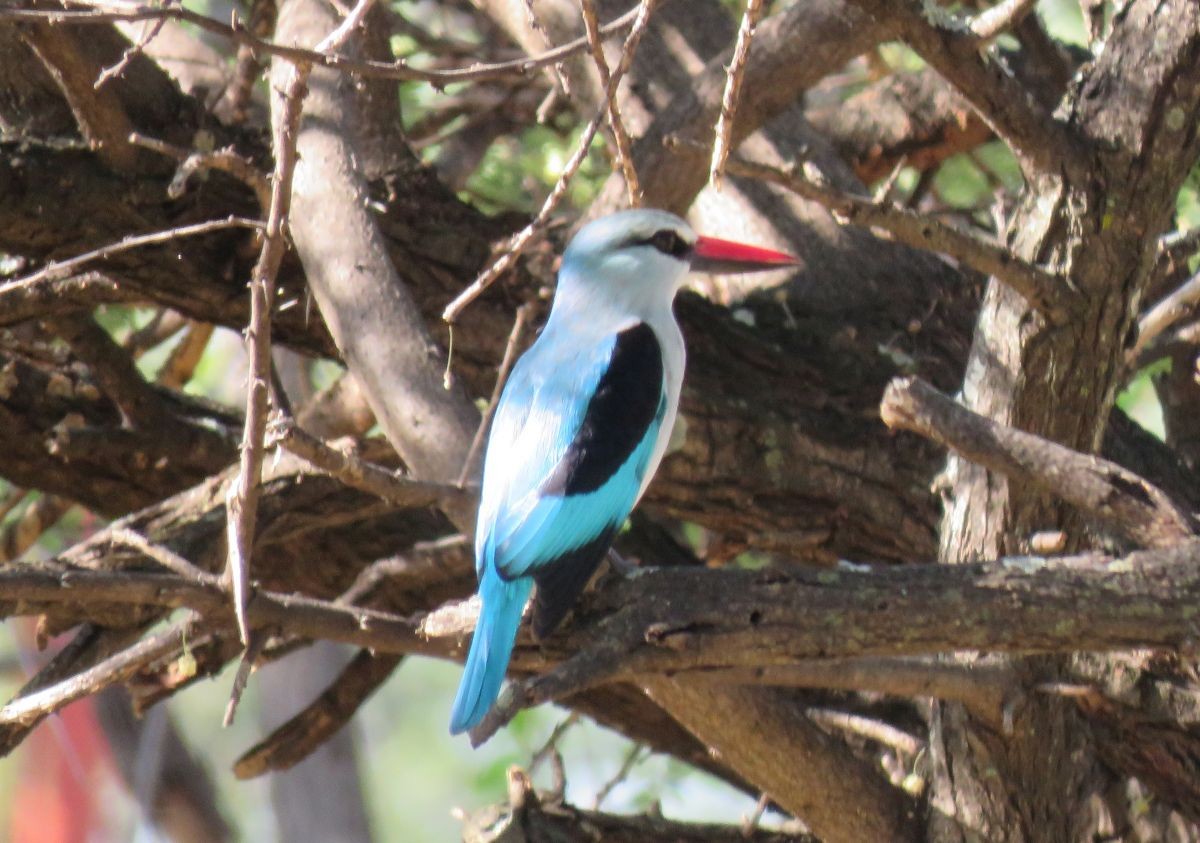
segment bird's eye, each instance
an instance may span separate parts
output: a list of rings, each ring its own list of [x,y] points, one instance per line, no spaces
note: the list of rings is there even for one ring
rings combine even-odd
[[[674,231],[670,229],[664,229],[655,233],[647,242],[660,252],[678,258],[685,256],[691,249],[690,245]]]

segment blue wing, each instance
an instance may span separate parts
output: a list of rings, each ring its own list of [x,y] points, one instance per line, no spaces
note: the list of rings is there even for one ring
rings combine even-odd
[[[661,348],[650,326],[639,323],[590,347],[543,336],[515,367],[499,405],[486,457],[476,547],[480,576],[489,565],[505,579],[533,577],[539,585],[533,627],[539,636],[550,632],[567,612],[637,500],[658,443],[666,407]]]
[[[553,321],[514,369],[500,401],[488,444],[476,537],[476,553],[482,608],[451,714],[451,732],[464,732],[479,723],[500,691],[525,603],[534,582],[538,585],[533,618],[534,633],[540,638],[552,631],[567,613],[607,550],[614,535],[634,505],[656,454],[667,409],[662,351],[653,330],[642,322],[590,345],[576,334],[563,337]]]

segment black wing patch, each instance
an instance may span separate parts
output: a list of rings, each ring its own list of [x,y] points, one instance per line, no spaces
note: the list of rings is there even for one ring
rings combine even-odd
[[[572,607],[603,559],[616,533],[618,525],[614,525],[583,546],[573,549],[538,569],[534,575],[537,587],[532,617],[532,628],[535,638],[541,640],[554,631]]]
[[[640,323],[618,334],[608,369],[601,378],[585,413],[579,429],[562,459],[540,489],[542,494],[564,496],[592,492],[600,488],[625,462],[641,442],[662,404],[664,373],[662,351],[652,328],[647,323]]]

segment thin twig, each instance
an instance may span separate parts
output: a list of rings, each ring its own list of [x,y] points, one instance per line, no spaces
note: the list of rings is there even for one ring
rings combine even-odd
[[[733,157],[727,163],[728,172],[779,185],[803,197],[827,207],[840,222],[883,229],[907,245],[947,254],[982,272],[995,277],[1023,296],[1053,323],[1062,325],[1069,317],[1069,308],[1076,294],[1068,278],[1054,274],[1020,259],[1004,246],[975,234],[963,231],[894,204],[879,202],[839,190],[830,185],[811,162],[794,163],[782,169]]]
[[[601,87],[606,93],[609,121],[613,134],[617,162],[625,180],[630,207],[640,207],[642,203],[642,192],[633,159],[631,141],[622,119],[615,88],[610,88],[610,71],[603,49],[603,40],[597,15],[594,0],[581,0],[581,10],[589,47],[599,76]]]
[[[246,689],[251,673],[269,637],[261,631],[257,630],[251,633],[242,655],[232,684],[229,698],[223,715],[222,724],[225,729],[233,724],[237,710]]]
[[[467,480],[476,472],[478,458],[512,367],[515,362],[517,350],[521,344],[525,329],[533,309],[532,303],[526,303],[518,308],[497,374],[497,378],[485,412],[480,422],[469,448],[456,483],[460,487],[466,486]]]
[[[190,632],[199,622],[190,618],[176,623],[166,630],[148,637],[76,675],[30,694],[13,699],[0,710],[0,728],[25,725],[63,708],[72,702],[94,694],[113,684],[127,680],[145,666],[168,656],[179,648]]]
[[[641,743],[636,743],[628,751],[622,763],[614,775],[600,787],[594,799],[593,810],[599,810],[602,804],[616,787],[620,785],[628,776],[636,765],[644,756],[645,746]]]
[[[1200,271],[1182,285],[1155,305],[1139,319],[1137,339],[1132,349],[1128,351],[1127,359],[1133,362],[1158,337],[1172,326],[1194,312],[1200,301]]]
[[[292,184],[297,158],[296,147],[303,102],[312,65],[309,61],[293,62],[284,90],[273,139],[275,163],[267,222],[260,254],[253,271],[250,285],[251,313],[245,339],[249,361],[244,430],[240,450],[239,471],[226,496],[228,550],[226,576],[231,588],[241,642],[248,648],[250,641],[246,609],[249,574],[264,448],[263,443],[268,407],[268,385],[271,367],[270,317],[275,295],[275,281],[286,247],[285,226],[290,209]],[[360,0],[359,5],[321,44],[347,38],[364,13],[359,7],[370,7],[372,0]]]
[[[214,19],[181,7],[161,8],[112,0],[69,0],[88,10],[20,9],[0,8],[0,20],[39,21],[54,23],[103,25],[116,22],[164,19],[178,20],[268,55],[356,74],[363,77],[425,82],[439,88],[456,83],[487,81],[514,76],[527,76],[543,68],[558,64],[587,50],[587,40],[584,36],[539,55],[490,64],[478,63],[466,67],[444,70],[429,70],[413,67],[407,61],[384,62],[353,58],[339,54],[282,45],[259,38],[244,28],[231,26]],[[631,9],[601,28],[607,38],[622,31],[631,25],[640,7]]]
[[[137,42],[131,45],[124,50],[120,59],[116,64],[103,70],[94,83],[94,88],[98,90],[113,79],[122,76],[130,64],[137,56],[142,54],[145,49],[160,33],[168,19],[164,17],[152,22],[151,26],[144,29]],[[174,0],[165,0],[164,6],[170,6]]]
[[[350,448],[329,444],[297,427],[291,418],[279,418],[271,423],[267,447],[279,446],[300,457],[349,486],[369,492],[398,507],[411,508],[430,506],[466,506],[476,498],[474,490],[455,485],[418,480],[395,472],[357,456]]]
[[[533,753],[527,769],[531,777],[543,761],[557,751],[558,745],[567,732],[580,722],[580,713],[572,711],[556,725],[542,747]]]
[[[202,152],[179,147],[151,137],[135,132],[128,137],[131,143],[175,159],[181,162],[168,188],[168,194],[172,199],[182,196],[187,182],[196,171],[202,169],[213,169],[225,172],[246,184],[255,194],[261,208],[265,212],[270,208],[271,187],[268,179],[257,167],[230,147],[210,152]]]
[[[112,527],[106,535],[113,544],[124,546],[136,551],[161,565],[164,569],[201,584],[211,586],[219,586],[219,577],[198,567],[188,560],[164,546],[152,543],[143,536],[128,528]]]
[[[714,131],[714,139],[709,178],[714,187],[721,189],[726,162],[731,150],[731,140],[733,124],[750,49],[757,24],[761,17],[764,6],[762,0],[747,0],[746,7],[742,18],[728,71],[717,122]]]
[[[642,0],[638,8],[638,15],[626,40],[620,62],[612,74],[605,92],[605,101],[585,128],[576,149],[535,218],[511,239],[502,256],[484,271],[445,308],[442,318],[448,323],[454,323],[461,311],[498,278],[510,269],[527,247],[545,228],[551,215],[565,194],[570,181],[585,159],[600,125],[608,110],[608,99],[616,90],[632,62],[633,56],[649,21],[651,13],[658,0]]]
[[[46,281],[64,278],[89,263],[108,258],[121,253],[146,246],[157,245],[181,238],[205,234],[231,228],[245,228],[259,230],[263,228],[262,221],[231,215],[225,218],[185,225],[141,235],[128,236],[117,242],[81,254],[71,258],[50,263],[35,272],[14,280],[0,287],[0,296],[22,287],[32,287]]]

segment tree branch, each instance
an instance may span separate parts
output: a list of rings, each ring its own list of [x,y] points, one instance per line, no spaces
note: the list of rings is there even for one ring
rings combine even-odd
[[[949,255],[984,273],[995,277],[1015,290],[1057,325],[1067,321],[1075,293],[1068,278],[1050,273],[1018,258],[1006,247],[887,202],[861,197],[832,187],[812,164],[805,163],[781,169],[734,158],[727,163],[729,172],[776,184],[830,209],[843,222],[884,229],[908,245]]]
[[[475,501],[476,495],[473,490],[455,485],[422,481],[389,470],[354,453],[354,439],[345,439],[329,444],[300,429],[293,420],[280,418],[271,423],[265,447],[279,446],[304,459],[316,467],[340,480],[349,486],[369,492],[398,507],[405,508],[439,505],[451,508],[463,507]]]
[[[482,843],[504,839],[533,841],[602,840],[606,843],[817,843],[817,838],[796,832],[776,832],[757,829],[744,829],[735,826],[676,822],[658,816],[618,815],[583,810],[558,801],[544,800],[534,793],[526,774],[516,767],[509,770],[509,804],[482,809],[466,819],[462,837],[465,843]]]
[[[1024,167],[1041,173],[1054,174],[1065,168],[1083,173],[1086,162],[1082,144],[1066,123],[1055,116],[1009,72],[994,52],[980,53],[980,36],[950,13],[914,0],[852,0],[854,4],[880,19],[890,20],[899,28],[901,37],[965,97],[994,131],[1010,145]]]
[[[246,28],[231,26],[209,17],[179,6],[159,7],[121,3],[114,0],[71,0],[75,5],[89,7],[88,11],[24,9],[0,9],[0,20],[39,21],[55,24],[94,25],[164,19],[178,20],[268,55],[294,62],[303,62],[371,78],[426,82],[440,88],[451,84],[529,75],[587,50],[587,38],[580,38],[537,56],[490,64],[480,64],[449,70],[427,70],[414,67],[404,60],[389,62],[353,58],[339,53],[335,48],[307,49],[258,38]],[[601,27],[602,36],[610,37],[631,26],[638,10],[634,8]]]
[[[968,460],[1055,495],[1140,546],[1168,548],[1194,537],[1197,528],[1192,517],[1158,488],[1124,468],[1095,456],[1086,455],[1031,434],[1008,428],[966,409],[917,378],[895,379],[886,390],[880,412],[887,425],[913,431],[953,449]]]
[[[323,693],[265,738],[243,754],[234,764],[233,769],[237,778],[246,780],[269,772],[289,769],[306,758],[334,734],[345,726],[364,703],[392,674],[404,657],[394,654],[376,654],[362,649]]]
[[[107,166],[115,172],[128,174],[136,169],[138,161],[137,150],[128,141],[132,126],[129,116],[113,88],[97,87],[103,68],[93,65],[87,52],[81,49],[72,31],[53,25],[44,19],[24,29],[24,37],[58,84],[75,117],[82,135]]]

